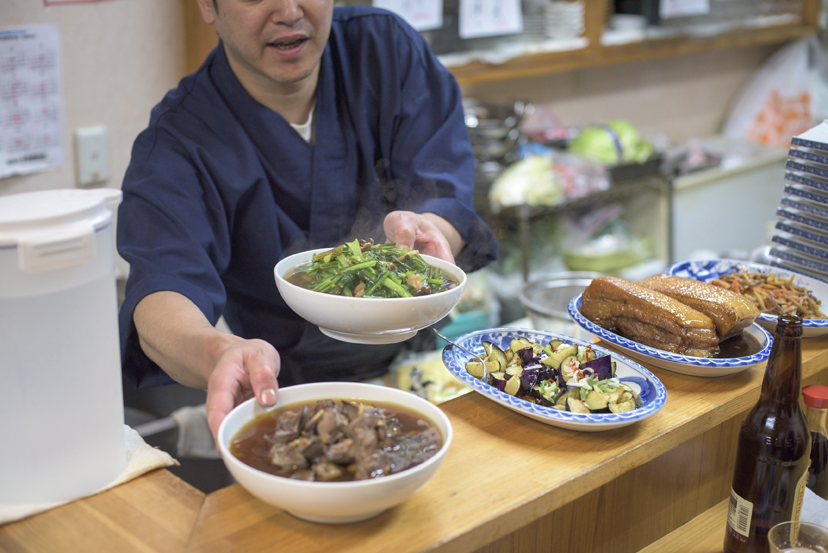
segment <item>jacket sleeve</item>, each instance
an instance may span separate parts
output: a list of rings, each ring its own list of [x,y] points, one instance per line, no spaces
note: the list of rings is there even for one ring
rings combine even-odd
[[[407,68],[399,73],[401,91],[399,111],[394,124],[389,172],[399,185],[398,207],[418,212],[432,212],[448,220],[459,232],[467,244],[456,260],[463,270],[472,271],[480,268],[497,258],[497,243],[490,229],[474,209],[473,200],[475,177],[475,164],[463,111],[461,92],[455,78],[438,60],[419,33],[399,22],[405,31],[393,33],[398,39],[399,67]]]
[[[132,159],[122,186],[124,196],[118,212],[117,242],[119,254],[131,265],[124,299],[119,316],[123,376],[139,387],[171,383],[172,379],[144,354],[140,346],[133,319],[134,308],[147,295],[160,291],[174,291],[190,299],[214,325],[217,321],[226,301],[226,293],[219,274],[229,255],[229,242],[226,218],[223,214],[220,200],[197,170],[181,142],[157,126],[142,132],[134,145]]]

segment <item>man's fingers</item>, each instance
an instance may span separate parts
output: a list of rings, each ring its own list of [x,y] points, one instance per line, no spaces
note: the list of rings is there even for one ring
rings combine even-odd
[[[390,242],[394,242],[403,247],[413,248],[417,234],[416,233],[416,227],[412,225],[410,221],[400,212],[393,212],[384,219],[384,228],[386,236]]]
[[[427,231],[418,233],[412,249],[416,249],[422,254],[428,255],[454,263],[454,257],[448,242],[436,228],[426,220],[424,225],[429,227]]]
[[[416,235],[413,229],[409,227],[404,227],[396,229],[396,230],[391,241],[397,243],[399,247],[413,248],[415,244]]]
[[[255,395],[257,401],[264,406],[271,406],[276,403],[278,386],[276,378],[279,372],[280,360],[277,352],[269,343],[259,340],[246,340],[235,345],[226,351],[208,380],[207,412],[208,423],[215,439],[218,440],[218,431],[221,423],[234,407],[252,395]]]
[[[440,229],[430,220],[422,215],[410,212],[396,211],[387,215],[384,221],[384,229],[388,242],[396,242],[399,246],[417,250],[421,253],[442,259],[454,264],[455,260],[449,242]]]
[[[255,347],[246,353],[244,369],[248,376],[251,390],[259,403],[264,406],[271,406],[276,403],[278,386],[276,378],[279,372],[280,362],[278,352],[269,344],[260,340],[250,341]]]
[[[415,249],[418,249],[421,253],[435,257],[454,263],[454,257],[447,241],[443,239],[438,233],[430,232],[430,233],[419,235],[418,240],[415,244]]]
[[[208,386],[210,391],[207,395],[206,406],[208,424],[212,433],[218,450],[218,431],[221,423],[233,408],[236,403],[236,397],[240,389],[238,383],[231,372],[218,368],[212,373]]]
[[[260,404],[264,406],[271,406],[275,404],[277,399],[277,389],[276,372],[272,363],[264,359],[255,359],[248,362],[248,371],[252,388],[255,396]]]

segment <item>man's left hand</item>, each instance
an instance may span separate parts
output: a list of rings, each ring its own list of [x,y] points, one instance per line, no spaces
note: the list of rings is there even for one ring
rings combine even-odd
[[[408,211],[393,211],[386,216],[384,222],[384,230],[388,242],[396,242],[399,246],[417,250],[422,254],[429,255],[449,262],[454,263],[454,249],[457,248],[457,254],[462,247],[463,242],[456,230],[444,219],[431,213],[421,214]]]

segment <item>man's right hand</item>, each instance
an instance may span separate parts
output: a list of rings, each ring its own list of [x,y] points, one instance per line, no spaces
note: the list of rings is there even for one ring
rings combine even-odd
[[[221,423],[234,407],[250,397],[255,396],[260,405],[267,407],[274,405],[277,401],[278,387],[276,378],[279,372],[280,362],[278,353],[272,345],[262,340],[244,340],[235,343],[224,352],[208,379],[208,391],[206,404],[208,423],[218,445],[218,430]]]
[[[207,412],[209,425],[216,442],[219,426],[231,409],[253,395],[265,407],[275,404],[278,391],[277,378],[280,368],[279,354],[271,344],[262,340],[247,340],[214,328],[195,304],[183,295],[170,291],[162,291],[148,295],[137,304],[133,317],[141,346],[145,354],[171,377],[182,385],[199,389],[207,389]]]

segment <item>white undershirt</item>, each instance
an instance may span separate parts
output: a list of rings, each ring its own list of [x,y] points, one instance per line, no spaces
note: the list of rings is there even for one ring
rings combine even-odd
[[[309,143],[310,143],[312,135],[312,123],[315,104],[311,108],[308,118],[308,120],[303,124],[298,125],[290,123],[291,127],[299,133],[299,135]]]

